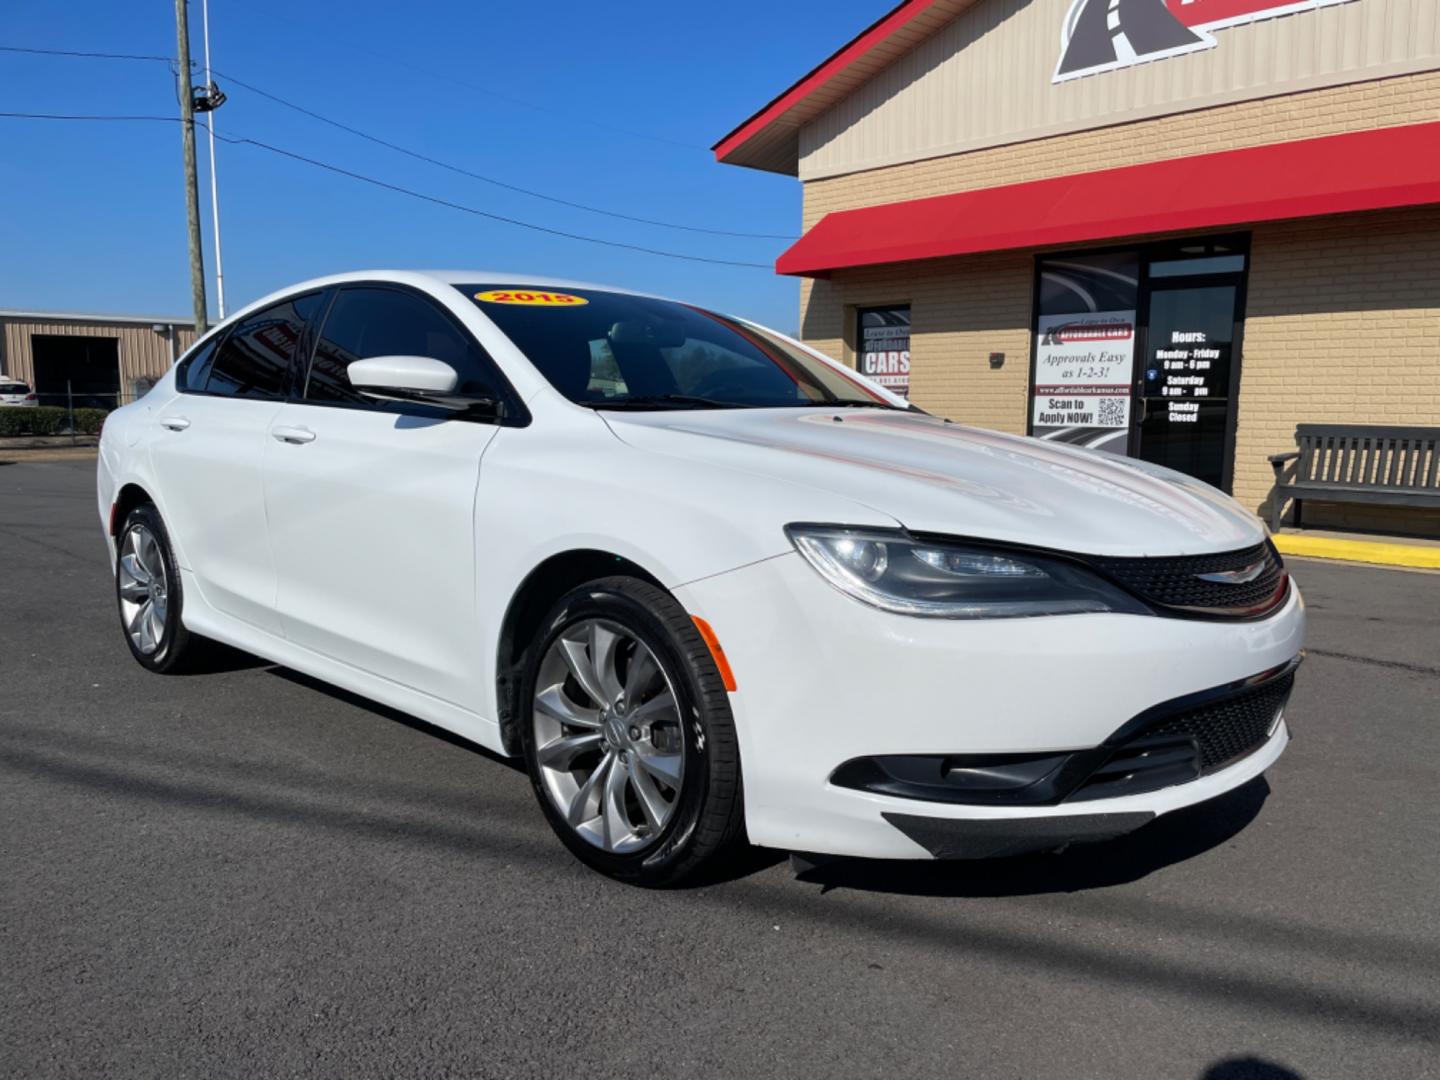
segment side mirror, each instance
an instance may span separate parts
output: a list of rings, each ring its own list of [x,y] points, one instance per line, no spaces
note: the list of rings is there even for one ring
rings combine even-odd
[[[501,415],[501,401],[492,395],[459,395],[455,393],[459,380],[457,371],[445,362],[427,357],[403,355],[390,355],[354,361],[346,367],[346,375],[352,386],[367,397],[387,401],[413,402],[449,409],[459,413],[474,413],[497,418]]]
[[[417,356],[392,355],[353,361],[346,369],[347,378],[355,388],[368,396],[388,398],[391,391],[399,392],[402,397],[418,394],[452,394],[458,382],[458,374],[450,365],[438,360]]]

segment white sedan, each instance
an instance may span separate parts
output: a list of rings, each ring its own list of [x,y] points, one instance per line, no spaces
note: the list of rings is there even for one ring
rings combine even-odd
[[[39,404],[37,395],[28,384],[20,381],[10,380],[0,375],[0,407],[35,407]]]
[[[145,398],[110,415],[101,440],[97,482],[125,642],[142,666],[165,673],[190,664],[209,640],[226,643],[412,714],[506,755],[523,755],[543,812],[571,852],[608,875],[649,886],[678,882],[741,841],[798,852],[888,858],[978,858],[1110,837],[1248,782],[1277,759],[1289,739],[1283,713],[1303,647],[1304,606],[1258,520],[1220,492],[1177,473],[1126,459],[960,426],[924,413],[784,335],[706,309],[618,290],[492,273],[367,272],[314,280],[262,299],[208,334]]]

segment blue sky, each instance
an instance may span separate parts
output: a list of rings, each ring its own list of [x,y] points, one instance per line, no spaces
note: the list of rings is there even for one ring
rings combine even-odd
[[[638,216],[716,229],[787,235],[798,229],[800,192],[795,179],[718,165],[707,147],[884,11],[886,0],[745,0],[708,4],[632,0],[536,4],[211,0],[212,61],[216,69],[353,127],[471,171],[562,198]],[[543,235],[419,202],[247,146],[221,146],[219,168],[226,297],[230,309],[293,281],[329,272],[375,266],[506,268],[613,283],[697,300],[790,330],[797,324],[798,287],[772,271],[683,262]],[[183,315],[190,311],[179,125],[0,121],[0,307]],[[251,137],[427,194],[562,230],[709,257],[772,264],[785,241],[721,237],[634,224],[535,200],[409,158],[288,110],[219,78],[231,99],[215,116],[218,134]],[[0,54],[0,112],[174,114],[174,80],[163,64]],[[138,2],[11,0],[0,36],[2,45],[174,55],[173,5],[163,0]],[[202,199],[212,315],[215,306],[208,198]],[[200,6],[192,0],[193,54],[200,57]],[[208,195],[204,133],[199,132],[202,191]]]

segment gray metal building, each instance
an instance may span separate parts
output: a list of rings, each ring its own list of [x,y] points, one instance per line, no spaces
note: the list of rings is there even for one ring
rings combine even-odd
[[[166,316],[137,316],[0,310],[0,374],[32,385],[43,404],[64,405],[70,396],[76,405],[109,408],[130,402],[150,387],[195,340],[193,320]]]

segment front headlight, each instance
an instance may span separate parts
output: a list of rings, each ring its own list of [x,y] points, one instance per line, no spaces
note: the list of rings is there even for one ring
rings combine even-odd
[[[918,540],[899,530],[865,529],[823,525],[795,524],[785,530],[797,550],[826,580],[846,594],[882,610],[909,615],[956,619],[999,618],[1105,612],[1148,614],[1148,609],[1132,596],[1080,566],[1055,557],[1024,551],[1011,551],[961,542]]]

